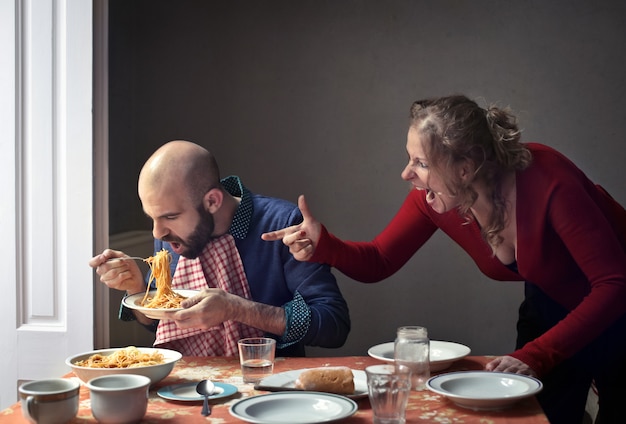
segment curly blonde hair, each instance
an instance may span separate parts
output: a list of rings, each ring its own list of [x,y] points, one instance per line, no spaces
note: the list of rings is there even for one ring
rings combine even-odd
[[[431,168],[440,175],[449,193],[461,200],[458,208],[460,213],[469,220],[473,219],[470,208],[479,196],[470,182],[463,182],[456,172],[446,172],[461,162],[468,160],[474,165],[475,172],[474,179],[484,181],[490,192],[493,210],[487,224],[481,228],[482,235],[495,253],[495,249],[502,241],[500,234],[506,223],[506,203],[502,191],[502,178],[507,172],[525,169],[531,163],[532,157],[531,152],[520,142],[521,134],[515,116],[507,109],[501,109],[493,105],[484,110],[477,103],[462,95],[455,95],[445,97],[425,99],[413,103],[410,110],[410,125],[418,131],[424,143],[425,153]]]

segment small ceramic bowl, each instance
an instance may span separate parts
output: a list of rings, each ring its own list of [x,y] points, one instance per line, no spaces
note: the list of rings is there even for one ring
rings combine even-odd
[[[128,374],[117,374],[97,377],[89,381],[86,385],[90,392],[92,414],[100,424],[128,424],[140,422],[146,413],[148,401],[148,392],[151,381],[147,376]]]

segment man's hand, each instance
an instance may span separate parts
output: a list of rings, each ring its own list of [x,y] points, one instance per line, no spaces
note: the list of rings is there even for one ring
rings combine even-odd
[[[236,321],[272,334],[282,335],[286,329],[285,313],[283,308],[252,301],[216,288],[203,289],[198,295],[183,301],[181,305],[184,309],[173,313],[169,318],[175,321],[177,326],[182,329],[193,328],[208,329],[229,320]]]
[[[89,261],[89,265],[93,268],[100,277],[100,281],[105,284],[110,288],[118,290],[126,291],[130,294],[138,293],[146,289],[142,273],[138,266],[134,260],[115,260],[115,258],[121,258],[129,256],[123,252],[110,249],[105,249],[102,253],[94,257]]]

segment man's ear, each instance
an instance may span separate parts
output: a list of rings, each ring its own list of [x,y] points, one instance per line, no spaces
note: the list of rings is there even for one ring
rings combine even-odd
[[[223,199],[223,192],[217,188],[213,188],[206,193],[203,198],[203,203],[204,207],[209,213],[214,214],[219,210],[222,205]]]

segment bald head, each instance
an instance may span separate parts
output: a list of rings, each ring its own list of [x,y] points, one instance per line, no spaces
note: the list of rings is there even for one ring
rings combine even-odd
[[[213,155],[206,149],[194,143],[181,140],[175,140],[162,145],[146,162],[140,172],[138,185],[140,196],[142,190],[153,190],[158,187],[160,191],[181,190],[187,193],[194,203],[199,203],[204,195],[212,188],[218,187],[220,183],[220,177],[217,163]]]

